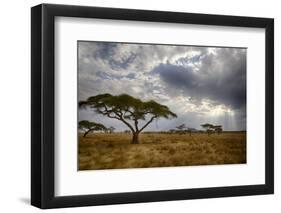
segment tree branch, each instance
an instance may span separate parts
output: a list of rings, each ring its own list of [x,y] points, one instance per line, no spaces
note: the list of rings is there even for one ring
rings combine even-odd
[[[99,110],[99,114],[100,113],[107,116],[107,117],[116,119],[121,121],[127,126],[128,126],[133,133],[135,132],[134,128],[123,118],[123,113],[120,109],[118,110],[119,109],[112,110],[114,109],[110,110],[108,109],[104,103],[103,107],[106,109],[103,111]],[[109,115],[112,113],[116,114],[114,115],[116,116]]]
[[[125,118],[121,117],[120,120],[130,128],[133,133],[135,132],[134,128],[125,120],[123,119]]]
[[[151,117],[151,119],[138,131],[140,132],[150,124],[154,119],[155,118],[157,117],[155,116]]]

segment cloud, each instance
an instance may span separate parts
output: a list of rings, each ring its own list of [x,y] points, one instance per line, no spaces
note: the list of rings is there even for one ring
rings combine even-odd
[[[230,130],[246,129],[246,49],[236,48],[214,48],[191,46],[157,45],[141,44],[116,43],[108,42],[86,42],[80,41],[78,44],[78,99],[83,100],[91,96],[103,93],[110,93],[114,95],[125,93],[144,100],[148,100],[152,99],[162,104],[166,105],[179,116],[178,119],[168,120],[161,119],[154,124],[148,127],[148,130],[165,129],[172,128],[182,122],[188,124],[189,126],[198,128],[202,122],[213,122],[222,125]],[[95,114],[91,111],[79,110],[79,119],[93,119],[109,125],[111,121],[116,128],[120,130],[127,127]]]
[[[157,74],[166,85],[166,92],[173,94],[190,96],[191,98],[196,100],[209,99],[215,104],[223,104],[232,108],[233,109],[238,109],[242,107],[246,104],[246,52],[244,49],[224,48],[218,48],[215,54],[207,54],[196,57],[196,62],[200,61],[200,65],[198,69],[194,70],[193,66],[188,65],[188,60],[184,58],[180,58],[179,61],[187,61],[186,66],[171,64],[164,64],[162,63],[153,69],[152,73]],[[190,59],[194,62],[194,59]]]

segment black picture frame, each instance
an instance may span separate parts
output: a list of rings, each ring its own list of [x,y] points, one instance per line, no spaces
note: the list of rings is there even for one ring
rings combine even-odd
[[[31,126],[31,204],[42,209],[51,208],[70,207],[114,204],[148,202],[220,197],[270,194],[274,193],[274,19],[264,18],[202,14],[172,12],[108,8],[96,7],[74,6],[46,4],[42,4],[31,8]],[[69,17],[92,18],[154,22],[191,24],[261,28],[265,29],[266,44],[265,53],[265,70],[266,100],[265,157],[265,184],[256,185],[231,186],[207,188],[152,191],[121,193],[101,194],[84,195],[62,196],[57,197],[54,195],[55,183],[54,158],[55,110],[54,106],[55,102],[54,67],[55,54],[54,33],[54,21],[57,16]]]

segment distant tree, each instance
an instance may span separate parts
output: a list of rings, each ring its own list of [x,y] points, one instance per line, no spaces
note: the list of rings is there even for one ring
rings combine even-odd
[[[180,134],[184,134],[188,133],[191,137],[191,133],[197,131],[196,129],[188,127],[184,124],[182,124],[176,127],[176,129],[178,129],[173,131],[180,133]]]
[[[190,133],[189,134],[190,137],[193,130],[192,128],[187,128],[186,132]]]
[[[215,125],[207,123],[205,124],[200,125],[205,129],[208,135],[209,135],[215,132],[218,134],[222,134],[221,133],[223,129],[222,130],[222,125]]]
[[[115,127],[111,126],[108,128],[107,129],[110,134],[114,133],[115,129]]]
[[[125,135],[126,134],[130,134],[130,130],[124,130]]]
[[[223,130],[221,125],[217,125],[213,126],[214,131],[218,134],[222,134],[221,133]]]
[[[99,95],[90,97],[85,101],[79,102],[79,107],[89,107],[95,109],[96,112],[107,117],[118,120],[127,126],[131,131],[133,135],[131,143],[134,144],[139,144],[139,136],[140,132],[146,128],[153,120],[162,117],[168,119],[177,117],[177,115],[171,111],[167,106],[160,104],[152,100],[145,102],[126,94],[114,96],[110,94],[101,94]],[[139,127],[139,120],[147,121],[143,126]]]
[[[83,131],[84,131],[84,133],[83,137],[87,137],[85,136],[91,132],[96,131],[105,131],[107,129],[103,124],[87,121],[89,120],[83,120],[79,122],[79,129]]]
[[[176,127],[176,128],[180,130],[182,130],[186,129],[186,128],[185,124],[182,124]]]
[[[213,132],[213,127],[215,127],[211,124],[207,123],[206,124],[202,124],[201,127],[204,128],[208,135],[212,134]]]
[[[185,124],[182,124],[176,127],[178,130],[177,132],[181,133],[179,134],[184,134],[186,129],[186,128]]]
[[[214,130],[212,129],[208,129],[207,132],[208,135],[210,135],[214,133]]]
[[[171,133],[171,134],[176,132],[176,130],[175,129],[171,129],[170,128],[169,133]]]

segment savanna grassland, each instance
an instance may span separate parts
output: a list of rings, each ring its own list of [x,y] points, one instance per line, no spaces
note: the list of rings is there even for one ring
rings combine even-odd
[[[140,134],[140,144],[130,144],[132,138],[132,134],[120,133],[98,133],[90,134],[85,137],[79,136],[78,158],[79,170],[108,169],[135,168],[163,167],[180,166],[203,165],[228,164],[239,164],[246,163],[246,132],[224,132],[220,134],[213,134],[209,136],[205,133],[180,134],[176,133],[169,134],[161,133],[144,133]]]

